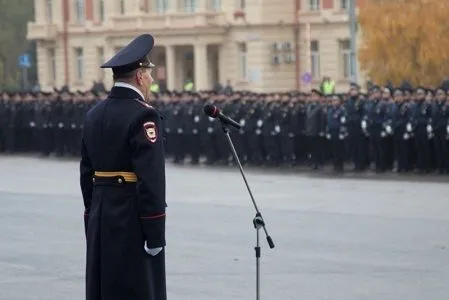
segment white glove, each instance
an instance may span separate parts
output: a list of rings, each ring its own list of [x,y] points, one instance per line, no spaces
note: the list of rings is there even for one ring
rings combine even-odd
[[[446,128],[447,133],[449,134],[449,124]]]
[[[340,118],[340,122],[343,124],[345,124],[346,120],[345,116],[343,116]]]
[[[367,127],[367,122],[364,120],[362,120],[361,125],[361,126],[364,131]]]
[[[148,248],[145,242],[144,244],[144,248],[147,254],[152,255],[150,256],[155,256],[160,253],[161,250],[162,252],[163,247],[153,248]]]
[[[386,132],[389,134],[393,133],[392,132],[392,127],[389,125],[387,125],[386,128]]]
[[[432,131],[432,127],[429,123],[429,126],[428,124],[426,128],[428,133],[430,134]]]
[[[412,131],[412,125],[409,123],[407,123],[406,128],[407,131],[410,132]]]

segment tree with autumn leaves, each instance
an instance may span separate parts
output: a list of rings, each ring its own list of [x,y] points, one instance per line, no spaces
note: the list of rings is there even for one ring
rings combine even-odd
[[[415,85],[435,86],[439,85],[444,77],[449,76],[449,0],[365,0],[364,5],[360,7],[359,18],[362,40],[358,55],[360,67],[373,81],[381,84],[390,80],[395,86],[406,80]]]

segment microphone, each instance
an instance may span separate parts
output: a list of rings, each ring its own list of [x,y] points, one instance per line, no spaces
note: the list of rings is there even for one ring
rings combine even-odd
[[[204,113],[208,116],[212,118],[219,118],[221,122],[225,124],[230,125],[237,129],[241,129],[242,125],[229,117],[223,114],[217,106],[207,104],[204,108]]]

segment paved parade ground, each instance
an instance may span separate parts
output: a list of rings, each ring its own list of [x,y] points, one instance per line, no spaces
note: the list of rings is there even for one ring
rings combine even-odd
[[[449,296],[449,186],[447,181],[394,180],[390,178],[382,180],[314,176],[258,170],[250,170],[247,176],[276,246],[272,251],[262,238],[261,287],[261,299],[369,300],[447,300]],[[0,160],[0,300],[41,300],[84,299],[84,252],[83,209],[78,182],[78,165],[76,161],[2,156]],[[178,166],[167,164],[168,217],[167,222],[167,264],[169,300],[202,300],[255,299],[255,259],[254,254],[255,232],[252,226],[254,211],[243,182],[237,169]]]

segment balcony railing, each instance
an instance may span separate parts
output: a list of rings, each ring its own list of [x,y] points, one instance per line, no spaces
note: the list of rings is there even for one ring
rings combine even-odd
[[[54,40],[56,37],[58,33],[58,26],[55,24],[40,24],[31,22],[27,24],[27,39],[34,40]]]
[[[132,31],[138,29],[146,29],[157,30],[173,28],[185,29],[203,27],[224,27],[227,25],[225,13],[221,12],[213,12],[207,11],[205,12],[189,13],[179,12],[163,14],[152,13],[148,14],[121,16],[112,16],[107,22],[100,24],[95,24],[91,21],[87,21],[81,24],[73,23],[68,23],[68,32],[72,34],[82,34],[86,32],[101,32],[106,30],[121,31]],[[28,25],[27,38],[31,40],[54,40],[63,29],[63,25],[31,23],[31,21]]]
[[[224,13],[218,12],[201,12],[197,13],[179,13],[157,14],[146,14],[138,16],[118,16],[112,17],[110,25],[114,30],[123,31],[131,30],[141,28],[150,28],[153,30],[168,28],[192,28],[213,26],[213,27],[226,25],[226,22]]]
[[[328,10],[321,10],[323,11],[301,12],[299,14],[299,22],[302,23],[318,24],[319,23],[343,23],[348,22],[349,18],[348,19],[348,14],[343,11],[339,12],[341,11],[336,12]]]

